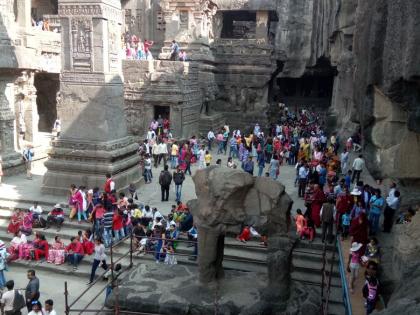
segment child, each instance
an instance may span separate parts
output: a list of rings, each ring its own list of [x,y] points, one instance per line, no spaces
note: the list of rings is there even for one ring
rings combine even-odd
[[[342,240],[345,240],[347,237],[349,233],[350,225],[351,222],[350,211],[347,211],[347,212],[343,214],[341,218],[342,222]]]
[[[370,314],[375,310],[376,306],[377,298],[378,300],[379,283],[378,279],[374,276],[368,276],[366,280],[365,284],[363,288],[363,295],[366,300],[366,314]]]
[[[295,218],[295,219],[297,234],[300,238],[304,238],[303,233],[304,228],[306,225],[305,219],[301,211],[301,209],[298,209],[296,210],[297,214]]]
[[[363,245],[361,243],[353,242],[351,247],[350,249],[350,253],[348,261],[347,271],[350,272],[350,291],[353,295],[354,291],[354,283],[358,276],[358,273],[360,266],[361,257],[360,250]]]
[[[350,169],[345,177],[345,187],[349,190],[350,190],[351,180],[352,174],[352,170],[351,171]]]
[[[212,159],[212,155],[210,154],[208,150],[206,150],[204,159],[205,159],[206,168],[207,167],[209,167]]]
[[[240,235],[237,236],[236,239],[237,240],[241,242],[245,243],[251,239],[250,230],[248,225],[245,225]]]

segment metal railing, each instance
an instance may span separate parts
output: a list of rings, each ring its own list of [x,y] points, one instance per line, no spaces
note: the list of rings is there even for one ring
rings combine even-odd
[[[329,314],[328,313],[328,310],[331,291],[331,282],[333,274],[333,270],[335,259],[335,249],[333,252],[330,261],[330,266],[329,271],[327,267],[326,269],[328,263],[327,250],[327,246],[325,241],[324,245],[323,252],[322,260],[323,258],[322,271],[321,296],[321,306],[322,308],[321,313],[325,315]],[[324,290],[324,286],[326,286],[326,290]],[[326,279],[327,283],[324,283]]]
[[[338,236],[337,235],[336,246],[338,251],[339,261],[339,271],[341,280],[343,295],[343,301],[345,309],[345,314],[348,315],[352,315],[352,310],[351,301],[348,288],[346,275],[345,266],[345,261],[344,259],[340,241]]]

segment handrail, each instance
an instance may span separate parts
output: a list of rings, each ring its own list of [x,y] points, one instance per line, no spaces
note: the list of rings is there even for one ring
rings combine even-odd
[[[346,315],[352,315],[352,309],[350,297],[348,288],[347,284],[346,273],[344,268],[345,264],[341,246],[341,243],[339,239],[339,236],[337,236],[337,243],[336,241],[339,257],[339,269],[343,292],[343,299]]]

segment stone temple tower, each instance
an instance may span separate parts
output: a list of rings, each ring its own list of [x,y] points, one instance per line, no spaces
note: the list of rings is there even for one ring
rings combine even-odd
[[[49,160],[45,164],[48,170],[44,178],[42,191],[46,193],[59,194],[66,192],[70,184],[83,185],[88,187],[103,186],[105,173],[111,173],[118,189],[127,187],[129,183],[137,183],[140,178],[140,171],[138,167],[139,158],[136,153],[138,146],[133,137],[128,135],[123,106],[123,83],[121,75],[121,66],[118,54],[121,50],[120,37],[122,20],[120,0],[59,0],[59,15],[62,27],[62,70],[60,80],[60,91],[57,97],[57,112],[62,124],[62,132],[60,137],[52,143]]]

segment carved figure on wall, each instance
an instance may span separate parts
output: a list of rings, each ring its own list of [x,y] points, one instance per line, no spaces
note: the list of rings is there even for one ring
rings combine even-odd
[[[73,48],[75,52],[84,53],[90,53],[91,49],[91,40],[90,36],[91,28],[91,21],[86,19],[82,20],[73,20],[72,23],[73,44]]]

